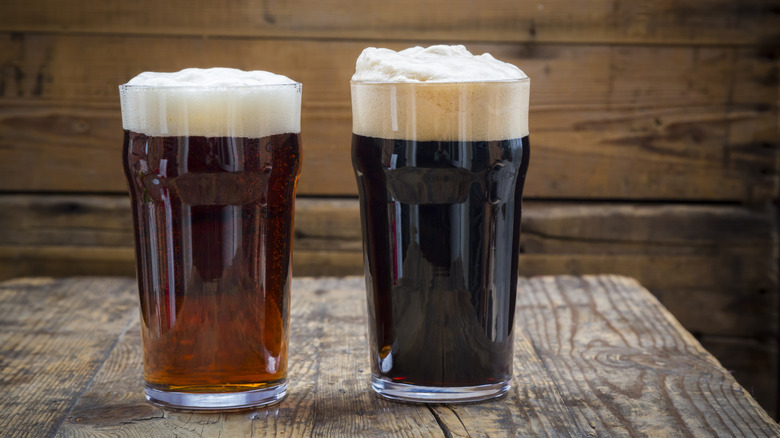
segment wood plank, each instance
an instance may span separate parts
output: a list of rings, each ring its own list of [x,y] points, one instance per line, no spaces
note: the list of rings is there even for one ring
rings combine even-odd
[[[135,257],[133,248],[65,246],[0,245],[0,280],[25,276],[44,275],[59,277],[93,275],[135,277]],[[362,273],[363,254],[358,251],[330,251],[326,249],[294,251],[293,262],[293,272],[295,276],[314,275],[356,275]]]
[[[27,276],[43,275],[57,277],[81,276],[86,275],[117,276],[131,277],[135,275],[135,259],[133,247],[109,248],[99,247],[59,246],[36,246],[14,245],[12,246],[0,246],[0,279],[6,279]]]
[[[525,202],[520,275],[614,273],[633,276],[651,289],[686,328],[707,337],[730,336],[747,346],[778,334],[777,238],[775,213],[768,207],[710,206],[706,205],[636,205]],[[37,196],[19,195],[0,197],[0,258],[0,277],[6,278],[24,275],[135,275],[128,200],[121,196]],[[357,200],[351,199],[300,199],[297,205],[293,275],[362,275],[362,254]],[[775,404],[776,394],[766,389],[775,386],[777,375],[767,363],[776,364],[776,354],[764,347],[749,350],[743,355],[730,353],[722,348],[715,349],[717,356],[755,395],[769,410]]]
[[[0,229],[5,230],[0,236],[0,244],[28,245],[121,247],[132,248],[134,244],[132,211],[129,196],[118,195],[106,196],[82,195],[0,195]]]
[[[110,436],[120,431],[127,436],[219,436],[380,436],[388,434],[410,433],[414,436],[441,436],[441,408],[390,402],[379,399],[369,390],[369,372],[363,278],[354,277],[345,279],[295,278],[292,287],[289,396],[279,405],[243,412],[215,414],[196,414],[157,408],[146,404],[142,394],[140,330],[136,323],[120,340],[101,372],[97,374],[60,431],[64,436]],[[511,394],[503,400],[476,405],[459,413],[473,437],[486,432],[494,436],[506,434],[507,419],[517,418],[515,433],[527,434],[532,431],[577,432],[577,427],[566,420],[567,410],[552,381],[544,379],[545,372],[527,339],[521,336],[516,340],[519,351],[517,369],[523,369],[526,359],[533,374],[525,370],[519,381],[526,382],[529,387]],[[527,422],[523,411],[534,409],[538,419]],[[524,406],[527,393],[531,394],[528,406]]]
[[[771,207],[662,204],[632,204],[525,202],[519,271],[522,276],[544,275],[614,273],[632,276],[653,291],[689,330],[712,335],[755,337],[778,334],[778,276],[776,262],[778,250],[777,217]],[[129,202],[123,196],[45,196],[15,195],[0,197],[0,259],[0,278],[27,275],[134,275],[133,242]],[[298,198],[296,205],[293,268],[294,275],[362,275],[362,250],[358,204],[355,199],[316,199]]]
[[[542,255],[522,255],[519,271],[520,275],[561,275],[566,274],[579,275],[595,273],[608,274],[635,275],[647,283],[649,288],[658,294],[659,298],[675,312],[675,316],[687,327],[700,333],[736,336],[764,336],[770,333],[777,333],[777,289],[758,289],[754,286],[761,281],[775,282],[774,268],[767,261],[761,262],[753,258],[739,259],[735,257],[723,256],[704,257],[674,256],[563,254],[546,254]],[[753,263],[760,263],[765,269],[759,268],[746,276],[749,286],[736,282],[718,283],[720,270],[729,270],[735,267],[735,261],[742,267],[750,268]],[[713,285],[708,287],[690,286],[690,282],[696,276]]]
[[[347,0],[266,2],[236,1],[218,7],[213,3],[201,0],[190,2],[178,1],[161,3],[147,0],[120,5],[110,5],[94,0],[83,0],[67,6],[53,0],[7,0],[0,18],[0,30],[19,32],[72,32],[217,36],[235,36],[315,38],[359,38],[368,39],[498,41],[533,42],[600,42],[684,44],[760,44],[777,36],[779,2],[758,0],[660,1],[638,3],[628,0],[612,1],[598,0],[580,4],[567,0],[548,0],[542,3],[495,0],[476,3],[465,0],[420,2],[406,0],[390,3],[373,1],[356,4]]]
[[[541,436],[556,437],[593,436],[591,427],[573,415],[571,409],[554,380],[550,378],[545,366],[535,351],[535,347],[524,332],[516,329],[515,334],[513,371],[514,379],[513,387],[505,398],[507,406],[502,409],[497,409],[495,404],[473,404],[466,407],[455,405],[434,405],[429,407],[439,421],[445,436],[479,437],[502,436]],[[502,434],[494,433],[509,428]],[[524,287],[522,280],[519,287]],[[469,427],[475,424],[480,427]]]
[[[752,337],[777,334],[777,308],[778,296],[776,288],[763,288],[762,284],[777,282],[772,274],[770,260],[759,260],[749,257],[740,258],[728,255],[708,257],[698,256],[649,255],[533,254],[522,254],[518,273],[522,275],[549,275],[605,273],[635,275],[650,284],[659,297],[690,330],[706,334]],[[61,246],[0,246],[0,275],[2,279],[43,274],[55,276],[106,275],[135,276],[135,260],[132,248],[112,248]],[[357,275],[362,273],[362,252],[301,250],[293,253],[293,272],[294,276],[315,275]],[[696,278],[701,278],[712,285],[705,287],[689,284]],[[748,272],[739,272],[742,267]]]
[[[528,238],[520,251],[527,253],[562,252],[604,254],[616,251],[626,254],[714,255],[713,246],[726,245],[733,249],[753,249],[765,243],[768,250],[777,237],[776,213],[771,205],[742,206],[694,204],[593,203],[574,202],[566,203],[526,201],[522,218],[523,232]]]
[[[522,252],[530,254],[549,252],[562,252],[603,254],[617,251],[628,254],[646,254],[713,255],[712,245],[752,248],[765,244],[770,248],[777,238],[776,213],[770,205],[747,206],[723,205],[614,203],[596,202],[554,202],[529,200],[524,202]],[[7,232],[0,234],[0,244],[58,245],[128,247],[133,245],[131,212],[129,198],[123,195],[2,195],[0,199],[0,228]],[[348,246],[351,250],[360,249],[347,242],[361,241],[359,202],[353,198],[314,198],[298,197],[296,201],[295,238],[297,242],[331,240],[328,244],[318,247]],[[675,246],[691,248],[669,248]]]
[[[237,68],[267,70],[286,75],[304,84],[304,107],[321,108],[327,104],[326,115],[338,108],[349,115],[349,80],[353,73],[356,59],[365,47],[372,45],[400,50],[413,44],[382,40],[370,41],[306,40],[140,36],[108,36],[56,34],[0,33],[0,61],[4,66],[0,96],[7,98],[32,98],[36,99],[110,102],[118,106],[118,86],[144,70],[173,71],[188,67],[228,66]],[[777,75],[774,52],[752,47],[646,46],[642,45],[617,46],[610,44],[586,45],[578,42],[574,44],[474,43],[467,46],[475,53],[489,52],[499,59],[518,65],[533,79],[532,104],[537,106],[560,105],[597,105],[646,107],[691,107],[737,103],[776,105]]]
[[[426,406],[388,402],[373,396],[367,384],[368,371],[363,278],[296,278],[292,286],[290,396],[277,406],[239,412],[193,413],[162,409],[145,403],[142,394],[141,350],[137,313],[132,313],[130,329],[119,335],[116,345],[57,431],[61,436],[219,436],[307,436],[405,434],[417,436],[597,436],[611,435],[648,436],[776,436],[780,428],[689,333],[643,288],[632,279],[616,276],[522,278],[519,284],[515,368],[516,376],[512,391],[503,399],[478,404]],[[80,279],[71,293],[88,293],[89,279]],[[134,292],[123,287],[116,295],[129,298]]]
[[[525,194],[530,198],[714,200],[754,202],[776,198],[780,185],[780,145],[776,140],[778,133],[777,110],[773,108],[731,110],[715,107],[636,109],[618,108],[609,109],[549,107],[532,110],[530,122],[534,128],[531,143],[532,155]],[[30,102],[0,100],[0,190],[15,191],[127,192],[121,165],[122,129],[116,105]],[[303,121],[304,162],[299,188],[300,195],[357,195],[350,155],[351,122],[349,114],[337,111],[329,115],[323,110],[305,110]]]
[[[739,337],[709,336],[701,336],[699,340],[704,348],[720,360],[723,365],[734,377],[762,406],[774,418],[778,417],[778,404],[777,397],[778,385],[769,382],[776,382],[778,371],[778,345],[776,338],[770,337],[762,339],[747,339]]]
[[[0,373],[3,389],[0,393],[0,432],[3,436],[26,437],[52,436],[98,369],[102,367],[117,338],[126,331],[137,314],[137,301],[134,282],[128,279],[64,279],[36,278],[0,283],[0,318],[3,328],[0,332]]]
[[[479,44],[472,47],[477,52],[487,51],[522,66],[534,80],[531,116],[533,155],[527,190],[528,196],[550,198],[677,199],[756,201],[775,198],[780,190],[776,62],[770,53],[750,48],[730,48],[558,45]],[[351,119],[348,80],[364,43],[336,41],[213,39],[149,37],[95,37],[76,35],[27,35],[5,34],[0,39],[0,63],[6,66],[0,79],[0,189],[18,191],[125,191],[118,153],[121,146],[121,129],[116,86],[143,70],[175,70],[187,66],[226,65],[249,69],[271,69],[305,83],[302,126],[304,155],[300,192],[311,195],[354,195],[356,191],[350,158]]]
[[[530,200],[524,203],[522,252],[530,254],[562,252],[603,254],[611,252],[640,254],[713,255],[713,245],[723,245],[735,249],[752,249],[764,244],[769,249],[777,238],[776,214],[770,205],[755,206],[581,202],[563,203]],[[133,246],[132,221],[129,198],[122,195],[2,195],[0,199],[0,228],[6,231],[0,238],[0,244],[129,247]],[[296,201],[295,240],[309,248],[340,248],[361,250],[353,244],[361,238],[358,200],[353,198],[312,198],[298,197]],[[688,285],[703,283],[692,281]]]
[[[576,417],[593,426],[593,432],[598,436],[776,436],[780,429],[763,411],[755,411],[753,398],[734,397],[733,378],[668,312],[633,280],[625,277],[549,277],[532,279],[518,294],[518,323],[531,339],[536,351]]]
[[[120,247],[134,247],[133,222],[129,197],[122,195],[1,195],[0,200],[0,226],[5,232],[0,235],[0,244],[27,245]],[[295,230],[295,243],[304,248],[362,251],[358,204],[356,199],[343,198],[327,199],[306,198],[298,197],[296,201]]]

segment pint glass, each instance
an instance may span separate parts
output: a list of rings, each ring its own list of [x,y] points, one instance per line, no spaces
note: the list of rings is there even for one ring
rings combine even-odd
[[[369,334],[372,389],[384,398],[416,402],[461,402],[482,400],[500,396],[510,388],[513,353],[513,324],[516,292],[522,191],[529,159],[528,114],[529,79],[507,81],[435,83],[351,82],[353,119],[352,160],[359,190],[369,322]]]
[[[294,198],[301,164],[300,135],[301,84],[267,72],[242,72],[230,69],[190,70],[168,74],[142,74],[120,88],[124,134],[123,162],[132,202],[141,311],[145,391],[147,399],[157,404],[190,409],[225,409],[265,405],[281,400],[286,395],[289,305]]]

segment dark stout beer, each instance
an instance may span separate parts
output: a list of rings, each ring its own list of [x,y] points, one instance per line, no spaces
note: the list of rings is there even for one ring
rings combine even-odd
[[[366,243],[366,275],[370,278],[368,295],[372,373],[393,382],[448,387],[485,385],[508,380],[512,374],[513,315],[515,302],[522,192],[529,156],[528,137],[501,141],[453,142],[394,140],[353,135],[352,154],[361,202],[362,225]]]
[[[148,385],[162,391],[213,393],[243,391],[270,386],[286,380],[288,326],[294,197],[301,163],[298,134],[284,134],[261,138],[155,137],[125,130],[124,150],[125,170],[130,186],[136,227],[136,249],[141,304],[145,378]]]
[[[426,48],[416,47],[397,52],[388,49],[366,48],[358,58],[351,84],[353,128],[352,157],[360,198],[368,308],[372,389],[382,397],[398,400],[440,403],[479,401],[504,395],[512,384],[513,340],[522,192],[529,158],[528,125],[529,80],[522,71],[487,54],[473,55],[462,46],[434,46]]]

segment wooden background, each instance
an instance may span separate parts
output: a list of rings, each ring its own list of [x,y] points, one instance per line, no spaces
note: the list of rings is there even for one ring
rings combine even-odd
[[[363,272],[355,184],[350,162],[351,117],[348,82],[358,55],[365,46],[400,48],[438,43],[463,43],[474,52],[487,52],[521,67],[532,79],[531,126],[532,159],[528,177],[520,275],[610,273],[634,276],[653,293],[736,377],[772,415],[776,414],[778,386],[778,201],[780,177],[780,135],[778,131],[780,0],[538,0],[531,2],[503,0],[360,1],[354,0],[235,0],[228,2],[197,0],[110,2],[99,0],[4,0],[0,7],[0,279],[28,275],[134,275],[131,218],[121,167],[122,134],[117,86],[142,71],[218,66],[275,71],[304,83],[303,122],[304,164],[297,205],[294,268],[295,275],[339,275]]]

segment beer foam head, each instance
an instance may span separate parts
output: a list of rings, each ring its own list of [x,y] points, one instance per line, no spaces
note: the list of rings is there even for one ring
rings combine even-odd
[[[481,141],[520,138],[528,135],[528,111],[530,87],[530,79],[516,66],[497,60],[489,54],[473,55],[463,46],[414,47],[398,52],[380,48],[366,48],[356,62],[356,71],[352,78],[353,133],[360,135],[381,138],[427,141],[432,140],[450,141],[455,140]]]
[[[192,68],[173,73],[143,72],[120,87],[120,96],[124,129],[152,136],[263,137],[278,134],[300,133],[301,84],[284,76],[262,71],[244,71],[226,68],[196,69]]]

